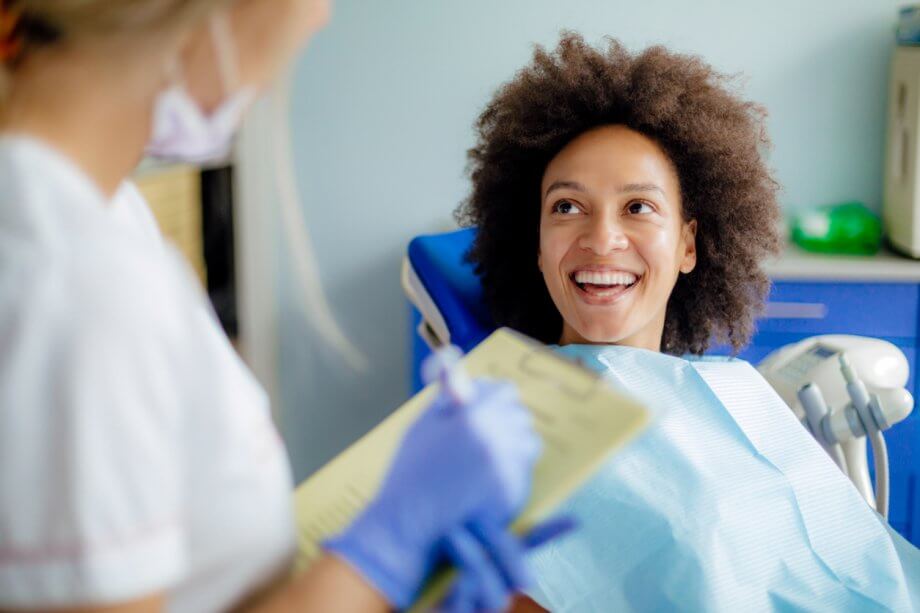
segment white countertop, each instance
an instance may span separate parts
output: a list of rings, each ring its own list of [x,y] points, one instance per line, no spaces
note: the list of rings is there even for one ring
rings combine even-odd
[[[920,282],[920,260],[914,260],[897,254],[885,248],[873,256],[853,256],[817,254],[804,251],[794,245],[787,245],[785,252],[778,260],[767,263],[766,270],[771,278],[781,280],[785,279],[834,280],[873,282]]]

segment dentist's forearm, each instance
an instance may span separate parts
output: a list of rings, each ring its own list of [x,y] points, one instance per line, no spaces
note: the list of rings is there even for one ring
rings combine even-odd
[[[304,573],[275,585],[256,599],[245,604],[239,611],[243,613],[305,613],[334,611],[344,613],[382,613],[390,611],[391,607],[382,594],[374,588],[356,571],[343,561],[331,555],[326,555],[314,564]]]

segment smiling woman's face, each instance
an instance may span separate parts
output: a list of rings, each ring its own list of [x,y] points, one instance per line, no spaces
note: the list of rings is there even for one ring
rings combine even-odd
[[[552,300],[564,320],[560,344],[583,343],[619,344],[660,351],[667,302],[680,273],[690,273],[696,264],[695,221],[684,221],[678,175],[671,161],[655,142],[625,126],[615,125],[593,129],[578,136],[553,158],[545,170],[542,183],[539,265]]]

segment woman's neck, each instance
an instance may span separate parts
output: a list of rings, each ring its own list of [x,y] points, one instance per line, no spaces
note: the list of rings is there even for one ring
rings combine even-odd
[[[153,102],[157,89],[157,80],[148,73],[137,74],[139,68],[127,60],[104,56],[99,49],[56,49],[39,52],[25,60],[13,76],[11,88],[0,113],[0,131],[34,137],[57,149],[82,169],[106,196],[112,195],[141,159],[150,131]]]
[[[661,346],[665,320],[665,314],[663,312],[647,322],[645,326],[627,335],[613,339],[600,339],[594,340],[586,338],[567,322],[563,322],[563,329],[558,345],[563,346],[572,344],[587,345],[614,345],[639,348],[657,352],[661,352]]]

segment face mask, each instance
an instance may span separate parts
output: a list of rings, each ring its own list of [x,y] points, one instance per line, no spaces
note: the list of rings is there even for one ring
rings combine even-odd
[[[173,84],[159,95],[154,106],[152,133],[145,152],[150,156],[171,161],[194,163],[201,163],[225,158],[229,151],[234,137],[246,112],[256,96],[255,88],[238,89],[239,79],[235,48],[226,15],[220,13],[212,18],[210,31],[218,61],[218,68],[225,92],[233,92],[210,115],[202,111],[183,85],[180,77],[174,77]],[[177,69],[172,71],[174,75],[178,73]]]

